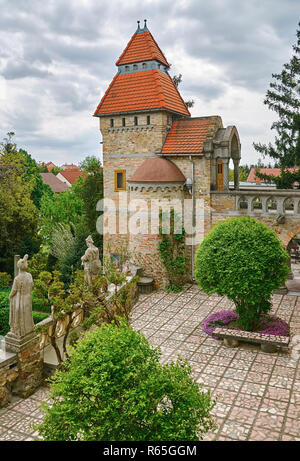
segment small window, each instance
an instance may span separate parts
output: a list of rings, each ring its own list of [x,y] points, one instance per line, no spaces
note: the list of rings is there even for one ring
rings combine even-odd
[[[136,115],[134,118],[134,125],[137,126],[138,124],[138,118]]]
[[[129,71],[130,70],[130,66],[128,65],[125,66],[125,71]]]
[[[126,119],[124,118],[122,118],[122,126],[125,127],[126,125]]]
[[[147,64],[145,63],[143,63],[142,66],[143,69],[146,69],[147,68]]]
[[[114,127],[114,119],[110,119],[110,127]]]
[[[116,170],[114,173],[115,191],[121,191],[126,190],[125,177],[125,170]]]
[[[134,64],[133,67],[134,70],[137,70],[138,69],[138,65],[136,64]]]
[[[150,117],[148,114],[147,119],[147,125],[150,125]]]

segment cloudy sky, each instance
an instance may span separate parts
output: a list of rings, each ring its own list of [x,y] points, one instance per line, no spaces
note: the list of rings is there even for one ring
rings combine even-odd
[[[0,0],[0,141],[9,130],[16,133],[15,141],[38,161],[52,161],[58,165],[68,162],[77,163],[87,155],[101,156],[101,137],[98,126],[98,119],[92,116],[103,94],[116,72],[115,63],[136,29],[136,20],[147,19],[149,29],[172,65],[170,75],[182,73],[183,80],[179,88],[184,99],[195,99],[195,104],[191,111],[193,116],[220,115],[225,126],[235,124],[239,130],[242,146],[242,164],[256,162],[259,156],[252,146],[253,141],[267,142],[273,139],[270,127],[276,116],[262,103],[273,73],[281,72],[283,64],[289,61],[300,17],[299,0],[189,0],[48,0],[44,3],[40,0]]]

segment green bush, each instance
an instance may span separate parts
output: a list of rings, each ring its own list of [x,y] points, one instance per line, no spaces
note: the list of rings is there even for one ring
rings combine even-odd
[[[0,335],[2,336],[6,335],[9,331],[10,330],[9,323],[9,308],[1,308],[0,311]],[[34,324],[38,323],[48,317],[48,315],[46,314],[42,314],[34,312],[33,311],[33,316]]]
[[[200,289],[209,294],[216,293],[222,296],[226,296],[235,303],[239,326],[243,329],[249,331],[254,330],[262,313],[268,313],[271,308],[271,295],[273,291],[283,285],[289,271],[287,264],[289,256],[286,251],[282,249],[281,243],[274,231],[270,230],[265,224],[248,217],[233,218],[215,225],[197,249],[195,261],[195,277],[198,282]]]
[[[9,324],[9,308],[1,308],[0,311],[0,336],[4,336],[8,333],[10,329]]]
[[[43,423],[36,428],[45,441],[71,441],[75,440],[94,441],[131,441],[152,440],[175,441],[200,440],[203,434],[215,426],[210,413],[214,405],[209,392],[201,392],[198,384],[190,377],[191,369],[187,363],[179,359],[175,363],[160,365],[160,352],[151,347],[143,335],[121,322],[120,327],[113,324],[104,324],[85,335],[70,352],[70,360],[64,363],[64,370],[57,371],[52,379],[51,394],[51,405],[44,404],[45,416]]]
[[[9,307],[10,303],[9,299],[10,289],[1,289],[0,292],[0,308],[5,307]]]
[[[11,284],[12,280],[11,275],[5,272],[0,272],[0,289],[5,288],[9,288]]]

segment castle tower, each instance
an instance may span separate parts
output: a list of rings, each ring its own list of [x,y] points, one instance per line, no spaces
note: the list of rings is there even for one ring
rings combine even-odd
[[[188,277],[193,280],[194,257],[197,246],[210,229],[212,221],[212,191],[221,194],[229,192],[229,161],[234,160],[234,188],[238,189],[238,169],[240,158],[240,145],[238,133],[234,126],[224,127],[220,116],[205,116],[192,118],[188,109],[168,72],[170,65],[148,29],[145,21],[144,29],[139,26],[116,63],[118,71],[101,100],[94,115],[99,118],[103,144],[104,198],[112,200],[104,213],[104,220],[107,224],[104,229],[103,242],[104,251],[109,243],[113,254],[118,255],[118,247],[126,245],[134,262],[142,266],[146,275],[152,277],[163,287],[168,281],[158,250],[159,241],[158,232],[153,230],[152,221],[157,219],[158,209],[153,210],[153,201],[162,200],[175,211],[175,205],[181,207],[185,230],[187,221],[192,233],[186,237],[186,255],[188,259]],[[147,216],[148,222],[133,229],[131,224],[139,221],[139,217]]]
[[[125,49],[116,63],[118,71],[101,100],[94,114],[100,121],[100,130],[102,134],[103,146],[104,197],[112,199],[116,203],[117,215],[116,229],[112,230],[110,225],[104,236],[104,251],[108,243],[113,248],[126,244],[129,240],[129,234],[124,225],[124,220],[128,218],[127,206],[129,202],[128,185],[128,180],[146,159],[155,157],[161,150],[168,131],[174,120],[190,117],[190,113],[172,80],[168,72],[170,65],[148,29],[145,21],[144,28],[140,28],[138,20],[138,27]],[[104,219],[110,217],[108,210],[104,215]]]

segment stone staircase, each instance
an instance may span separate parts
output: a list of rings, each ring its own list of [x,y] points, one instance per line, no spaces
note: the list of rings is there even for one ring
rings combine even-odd
[[[143,275],[143,268],[132,263],[130,263],[130,267],[131,273],[134,277],[136,275],[140,277],[140,278],[137,284],[138,284],[139,293],[144,294],[150,293],[153,291],[154,287],[154,282],[153,278],[147,277]]]

